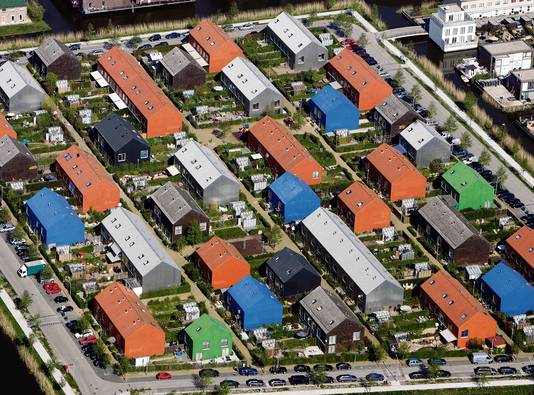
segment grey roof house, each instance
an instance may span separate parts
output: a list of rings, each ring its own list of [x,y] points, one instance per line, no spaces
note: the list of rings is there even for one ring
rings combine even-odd
[[[299,303],[299,314],[300,322],[307,327],[311,335],[317,339],[319,347],[326,353],[333,353],[347,351],[353,349],[355,344],[363,340],[365,329],[362,323],[344,302],[333,292],[317,287],[302,299]]]
[[[81,72],[81,65],[79,60],[69,48],[61,42],[55,39],[47,39],[36,49],[30,61],[44,78],[49,73],[54,73],[60,80],[79,80]]]
[[[160,74],[163,81],[168,88],[174,90],[181,90],[192,89],[198,86],[203,85],[206,81],[206,72],[191,55],[176,46],[160,60]]]
[[[389,141],[394,138],[411,123],[420,118],[418,114],[403,101],[394,95],[390,95],[386,100],[374,108],[373,119],[377,127],[383,131],[385,141]]]
[[[4,135],[0,140],[0,180],[4,181],[25,180],[36,178],[38,174],[38,166],[36,161],[26,146],[27,145],[22,144],[8,135]]]
[[[247,59],[240,57],[236,57],[222,69],[221,78],[222,83],[225,85],[236,99],[243,107],[248,116],[258,116],[270,111],[279,112],[282,110],[284,97],[267,77],[251,62]]]
[[[439,159],[446,164],[450,159],[451,151],[451,147],[447,141],[432,127],[423,123],[422,121],[416,120],[400,133],[399,143],[406,151],[407,156],[418,169],[427,168],[432,160]]]
[[[278,252],[266,262],[266,273],[267,283],[276,295],[284,299],[296,299],[301,295],[307,293],[320,285],[321,281],[320,275],[304,256],[286,247]]]
[[[187,233],[188,229],[194,222],[198,223],[201,231],[206,235],[209,233],[209,218],[198,205],[188,192],[180,188],[172,182],[167,182],[148,197],[145,203],[158,227],[172,244]]]
[[[432,198],[412,216],[413,223],[418,232],[423,235],[433,244],[441,258],[458,265],[483,264],[488,262],[491,247],[490,244],[464,216],[458,211],[452,208],[457,202],[449,195]]]
[[[318,259],[324,263],[328,270],[338,278],[346,294],[354,300],[358,309],[366,313],[391,309],[403,303],[403,289],[399,282],[395,279],[343,221],[336,215],[323,207],[319,207],[301,222],[301,232],[303,240],[309,251]]]
[[[290,68],[296,71],[303,71],[320,69],[328,62],[328,50],[319,40],[316,36],[312,33],[297,19],[285,12],[283,12],[271,20],[267,26],[262,31],[266,39],[273,43],[288,59],[288,63]]]
[[[145,224],[143,220],[131,212],[121,207],[111,209],[110,214],[101,222],[101,231],[102,241],[110,246],[106,257],[112,262],[121,261],[132,278],[130,282],[137,294],[169,287],[180,283],[181,271],[162,245],[160,240],[155,237],[152,230]]]
[[[230,202],[239,200],[240,184],[238,180],[217,155],[210,149],[191,139],[177,151],[174,156],[174,165],[181,174],[183,179],[194,193],[202,199],[204,207],[209,207],[213,204],[222,205]]]
[[[26,68],[11,61],[5,61],[0,67],[0,97],[9,112],[20,113],[33,111],[41,109],[45,94],[43,89]]]
[[[131,164],[138,164],[141,162],[150,161],[150,145],[134,128],[130,123],[118,114],[111,112],[99,122],[93,126],[91,133],[91,138],[99,150],[112,166],[130,163]]]

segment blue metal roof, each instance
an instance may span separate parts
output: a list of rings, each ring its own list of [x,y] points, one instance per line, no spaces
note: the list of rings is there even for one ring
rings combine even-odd
[[[46,187],[44,187],[27,201],[26,204],[32,211],[43,227],[48,229],[53,227],[57,223],[64,220],[74,218],[78,221],[81,221],[76,213],[72,208],[64,197],[52,191]]]
[[[269,189],[277,196],[279,200],[286,204],[290,201],[295,198],[301,199],[305,196],[302,195],[312,195],[315,197],[317,196],[313,190],[302,180],[296,176],[289,172],[285,172],[282,176],[278,177],[274,182],[270,184]]]
[[[356,109],[356,106],[342,93],[333,88],[331,85],[327,85],[320,90],[317,94],[310,99],[323,113],[327,113],[334,110],[339,111],[345,108],[349,108],[352,110]]]
[[[266,285],[249,275],[247,275],[227,291],[244,312],[259,311],[266,308],[270,305],[280,305],[279,301],[276,297]]]
[[[501,312],[513,315],[525,313],[530,310],[534,310],[534,287],[518,272],[503,262],[501,262],[481,277],[481,281],[487,285],[501,300],[500,307]]]

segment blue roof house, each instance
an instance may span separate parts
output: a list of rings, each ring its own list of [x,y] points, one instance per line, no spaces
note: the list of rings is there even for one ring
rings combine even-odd
[[[302,180],[293,174],[286,172],[271,183],[267,190],[268,200],[273,210],[283,219],[284,223],[289,223],[302,220],[320,206],[320,199],[312,189]]]
[[[327,85],[308,101],[309,111],[310,115],[321,128],[325,131],[327,135],[341,129],[354,130],[359,128],[359,121],[360,113],[357,107],[342,93],[338,91],[331,86]]]
[[[47,247],[47,248],[81,243],[85,241],[84,228],[83,223],[64,197],[56,193],[45,187],[30,198],[26,203],[26,210],[29,226]]]
[[[483,300],[494,309],[510,316],[527,313],[529,311],[534,311],[534,287],[518,272],[502,261],[492,269],[483,275],[480,280],[480,287]]]
[[[281,303],[266,285],[249,275],[247,275],[227,291],[225,296],[226,300],[226,305],[228,309],[238,321],[241,327],[245,330],[252,330],[265,325],[276,324],[282,323],[283,308]]]

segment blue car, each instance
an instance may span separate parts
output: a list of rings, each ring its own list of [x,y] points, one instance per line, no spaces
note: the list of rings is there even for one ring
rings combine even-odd
[[[377,373],[371,373],[367,375],[366,376],[366,380],[369,381],[380,382],[385,380],[385,379],[384,375]]]
[[[150,44],[145,44],[141,45],[138,49],[140,49],[140,50],[152,48],[152,45]]]
[[[238,370],[239,375],[249,376],[252,375],[257,375],[258,373],[256,368],[246,366],[244,367],[240,367]]]
[[[176,39],[180,37],[180,34],[176,32],[173,32],[168,34],[164,37],[167,39]]]
[[[154,46],[157,47],[163,46],[167,46],[170,44],[166,41],[162,41],[158,43]]]
[[[148,39],[150,41],[157,41],[161,40],[161,35],[159,34],[153,34],[155,35],[151,35]]]

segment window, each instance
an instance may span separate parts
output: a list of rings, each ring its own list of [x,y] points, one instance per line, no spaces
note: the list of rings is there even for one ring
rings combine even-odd
[[[302,56],[298,58],[298,62],[299,64],[303,64],[304,62],[304,56]]]
[[[201,231],[206,231],[207,227],[207,223],[205,222],[201,222],[199,225]]]
[[[275,100],[274,103],[274,107],[279,107],[280,105],[280,101],[279,100]]]
[[[361,331],[356,331],[358,332],[353,332],[353,341],[359,341],[361,338]]]
[[[228,345],[228,339],[222,339],[221,342],[221,347],[227,347]]]
[[[325,55],[323,54],[319,54],[318,57],[318,61],[324,61],[325,59]]]
[[[466,329],[467,330],[462,330],[461,335],[461,337],[468,337],[468,330]]]
[[[329,340],[328,343],[331,344],[335,344],[336,342],[336,340],[337,336],[335,335],[331,336],[329,336]]]
[[[175,235],[181,235],[182,233],[182,226],[176,226],[175,229]]]
[[[259,108],[259,103],[253,103],[252,108],[254,110],[258,110]]]
[[[119,153],[117,156],[117,161],[120,162],[124,162],[126,159],[126,153]]]
[[[210,348],[210,343],[209,341],[205,341],[204,343],[203,341],[202,348],[204,350],[209,350]]]
[[[148,150],[141,150],[140,153],[140,159],[144,159],[148,158],[149,152]]]
[[[319,177],[319,171],[313,171],[312,174],[312,178],[314,179],[318,179]]]

